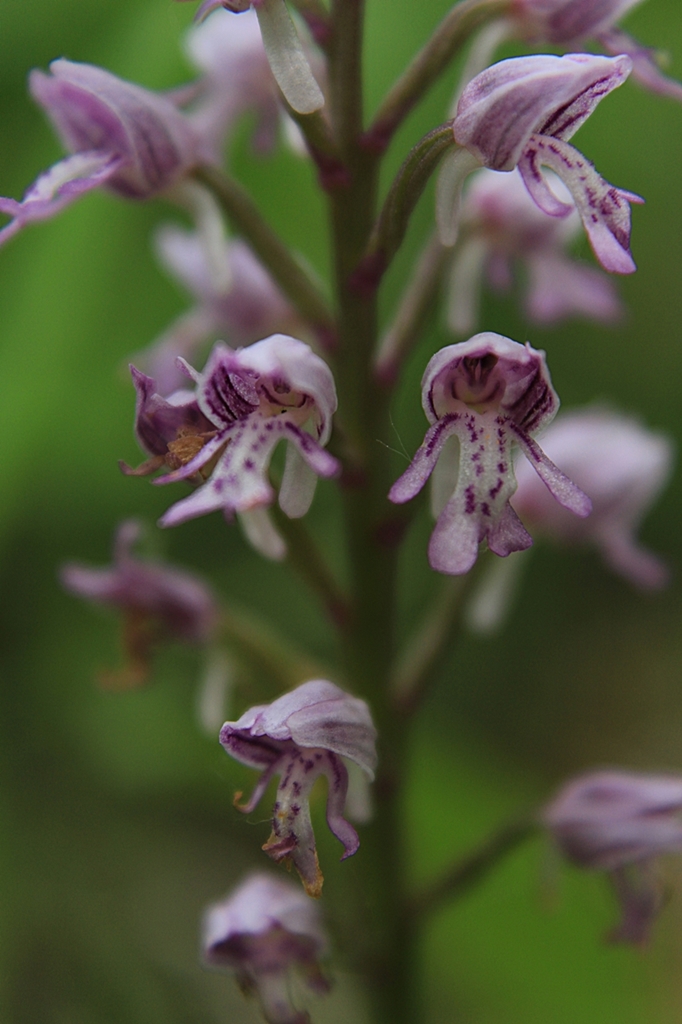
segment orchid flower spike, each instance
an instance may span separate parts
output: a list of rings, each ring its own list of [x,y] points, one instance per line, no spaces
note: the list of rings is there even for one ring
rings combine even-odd
[[[178,391],[166,401],[154,392],[154,381],[133,369],[133,376],[138,392],[136,427],[138,439],[153,458],[133,473],[149,473],[171,458],[182,464],[154,482],[164,484],[186,479],[198,482],[209,477],[193,494],[172,506],[160,520],[160,526],[173,526],[221,508],[228,521],[237,513],[250,542],[267,557],[281,559],[287,550],[265,511],[275,498],[267,474],[271,455],[279,441],[288,441],[285,468],[279,492],[279,506],[291,519],[305,515],[313,499],[317,476],[331,478],[339,473],[340,463],[323,448],[330,436],[332,416],[337,407],[334,380],[328,367],[305,343],[285,335],[277,334],[235,352],[223,343],[215,344],[203,373],[178,360],[196,384],[196,396]]]
[[[241,763],[260,770],[262,774],[248,802],[240,805],[241,792],[235,796],[236,806],[244,813],[251,813],[262,797],[271,778],[278,774],[281,779],[273,812],[272,833],[262,849],[276,862],[294,863],[308,895],[319,898],[323,884],[310,817],[309,798],[314,783],[320,775],[327,776],[327,823],[332,833],[344,846],[342,860],[353,855],[359,847],[359,840],[354,828],[343,817],[348,788],[348,771],[344,759],[355,762],[371,782],[377,762],[375,746],[376,733],[367,704],[362,700],[351,696],[327,680],[311,680],[269,704],[251,708],[238,721],[225,723],[220,734],[220,741],[226,752]]]
[[[568,217],[574,208],[555,195],[540,169],[544,166],[553,170],[569,189],[598,262],[609,272],[628,274],[636,269],[630,251],[630,202],[642,202],[639,197],[610,185],[568,141],[604,96],[624,82],[633,66],[629,56],[610,58],[579,53],[562,56],[541,55],[513,58],[496,63],[475,77],[462,92],[453,126],[455,140],[462,149],[455,149],[444,163],[437,189],[437,216],[443,244],[455,244],[462,181],[472,170],[481,165],[497,171],[519,171],[534,202],[549,216]]]
[[[416,496],[433,472],[432,508],[438,519],[429,544],[429,563],[434,570],[453,575],[467,574],[476,561],[480,542],[486,540],[491,551],[503,557],[531,546],[532,540],[508,502],[516,488],[511,447],[518,444],[556,501],[580,517],[590,514],[590,499],[550,461],[532,437],[555,416],[559,402],[551,384],[543,353],[493,333],[482,333],[465,342],[443,348],[429,361],[422,382],[422,404],[431,426],[409,467],[393,486],[388,499],[401,504]]]
[[[105,684],[119,688],[138,686],[147,681],[150,671],[152,650],[158,643],[176,640],[190,644],[205,645],[209,643],[218,621],[218,607],[211,589],[196,576],[177,568],[136,558],[132,550],[140,535],[140,524],[133,520],[127,520],[118,527],[114,547],[114,565],[110,568],[91,568],[74,563],[63,566],[59,575],[63,586],[72,593],[94,603],[119,608],[125,617],[123,633],[127,664],[123,672],[104,676]]]
[[[221,241],[221,258],[225,266],[227,285],[221,287],[215,278],[203,240],[198,233],[166,224],[155,235],[156,248],[160,261],[171,274],[186,287],[195,300],[195,305],[178,319],[147,349],[136,358],[155,380],[157,391],[166,395],[183,386],[187,379],[175,362],[178,356],[191,360],[202,343],[220,337],[226,338],[234,348],[246,345],[279,331],[298,330],[300,323],[293,309],[249,247],[242,240]]]
[[[626,13],[639,4],[640,0],[568,0],[515,0],[512,16],[518,32],[529,41],[535,43],[542,41],[555,45],[574,45],[594,38],[609,54],[626,54],[633,60],[633,78],[652,92],[682,100],[682,84],[664,75],[658,65],[656,51],[642,45],[618,27],[617,23]]]
[[[507,291],[513,283],[515,265],[520,265],[525,272],[525,310],[529,321],[546,326],[576,315],[607,323],[616,322],[622,311],[621,303],[610,279],[600,271],[585,265],[568,255],[567,249],[580,231],[580,219],[575,209],[565,218],[550,217],[533,202],[519,175],[482,169],[471,176],[463,201],[461,222],[462,230],[451,269],[448,304],[448,325],[457,335],[466,335],[476,328],[479,316],[479,295],[484,278],[497,293]],[[551,171],[546,177],[553,193],[569,204],[571,196],[561,181]]]
[[[682,851],[682,778],[675,776],[651,775],[607,769],[580,776],[566,784],[542,811],[541,820],[562,853],[570,862],[584,869],[607,872],[612,883],[621,909],[622,919],[609,936],[611,941],[642,945],[647,941],[651,927],[662,906],[661,891],[653,869],[655,858],[664,853]]]
[[[96,66],[60,59],[51,63],[49,75],[34,69],[29,78],[31,95],[45,110],[66,150],[71,154],[41,175],[27,191],[22,201],[0,198],[0,212],[13,218],[0,232],[0,245],[29,223],[50,218],[86,192],[103,186],[127,198],[147,199],[171,188],[207,157],[201,137],[189,121],[168,98],[123,80]]]
[[[634,418],[604,409],[588,408],[564,414],[554,422],[543,436],[543,450],[559,463],[592,499],[593,513],[587,520],[576,519],[548,499],[546,489],[538,485],[536,476],[527,460],[521,457],[516,464],[517,490],[513,499],[514,508],[531,531],[565,543],[587,542],[596,546],[609,566],[636,586],[645,589],[659,589],[668,581],[669,571],[659,558],[638,543],[635,533],[642,519],[657,497],[670,476],[673,457],[672,445],[668,438],[645,428]]]
[[[295,1009],[290,996],[289,976],[293,973],[301,974],[308,988],[318,993],[327,993],[330,984],[320,970],[319,960],[326,953],[328,944],[320,919],[318,906],[290,882],[261,873],[253,873],[222,901],[209,907],[204,917],[202,943],[203,959],[208,966],[233,970],[243,992],[256,994],[267,1024],[309,1024],[309,1015]]]
[[[311,68],[296,27],[284,0],[204,0],[197,13],[197,19],[201,20],[220,7],[235,14],[246,12],[252,5],[258,18],[263,44],[272,73],[286,100],[295,111],[301,114],[311,114],[324,107],[324,97]]]

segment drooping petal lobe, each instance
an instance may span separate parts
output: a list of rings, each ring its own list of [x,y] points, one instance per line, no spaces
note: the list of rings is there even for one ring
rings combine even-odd
[[[636,268],[630,252],[630,202],[643,203],[642,199],[634,194],[617,189],[602,178],[591,163],[569,144],[558,140],[533,135],[518,167],[531,195],[541,209],[554,216],[551,204],[553,197],[540,170],[541,164],[550,167],[563,181],[571,192],[595,255],[603,267],[611,273],[631,274]],[[548,205],[547,196],[551,197]]]

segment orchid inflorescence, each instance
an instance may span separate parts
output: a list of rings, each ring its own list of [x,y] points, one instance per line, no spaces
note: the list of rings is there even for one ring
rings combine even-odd
[[[500,628],[512,595],[510,572],[535,539],[596,546],[608,566],[639,588],[656,590],[668,581],[667,565],[635,540],[635,531],[669,475],[673,449],[667,437],[604,405],[561,413],[543,350],[488,330],[466,337],[485,320],[480,284],[505,292],[521,270],[528,323],[548,325],[575,316],[615,325],[625,312],[609,274],[632,274],[631,205],[642,198],[608,182],[569,141],[602,100],[631,75],[655,92],[682,100],[682,90],[617,23],[636,2],[572,0],[461,0],[390,93],[372,126],[363,125],[359,88],[360,4],[296,2],[292,13],[284,0],[205,0],[185,45],[198,78],[187,86],[161,95],[97,67],[62,59],[30,75],[30,93],[46,112],[68,154],[36,179],[20,201],[0,198],[1,244],[31,223],[51,217],[98,187],[130,200],[165,199],[191,216],[192,227],[166,223],[154,236],[159,260],[190,292],[194,304],[133,359],[134,431],[146,459],[136,468],[120,463],[127,477],[150,475],[173,496],[158,525],[173,528],[220,510],[262,557],[291,566],[313,589],[339,633],[343,654],[329,680],[305,671],[284,643],[275,661],[283,694],[245,709],[220,729],[219,743],[233,760],[260,773],[251,796],[234,807],[251,816],[274,777],[279,777],[265,852],[275,863],[295,867],[306,891],[274,874],[253,874],[204,917],[203,957],[208,965],[230,968],[271,1024],[299,1024],[310,1019],[290,993],[290,975],[298,971],[317,993],[330,987],[318,964],[329,948],[317,904],[323,881],[313,827],[318,779],[326,780],[326,823],[348,858],[358,853],[362,838],[346,818],[373,829],[387,828],[384,857],[403,863],[401,807],[407,719],[457,624],[456,617],[433,621],[396,688],[395,559],[418,494],[430,481],[433,528],[425,557],[434,572],[455,578],[485,568],[456,614],[480,633]],[[612,939],[642,944],[662,903],[652,867],[656,855],[682,848],[682,779],[613,769],[579,776],[532,818],[570,863],[609,875],[623,913]],[[126,665],[108,684],[139,687],[153,676],[152,651],[175,640],[261,662],[270,641],[235,616],[198,577],[131,553],[140,527],[130,520],[119,526],[112,569],[65,565],[61,582],[70,592],[123,613]],[[253,151],[265,160],[282,137],[314,164],[331,211],[336,287],[333,306],[320,282],[286,246],[223,165],[244,114],[251,117]],[[417,928],[419,903],[395,866],[385,873],[373,848],[362,893],[385,924],[368,933],[382,948],[357,950],[356,967],[377,996],[377,1020],[409,1021],[415,993],[398,960],[402,929]],[[491,39],[565,47],[575,52],[490,59],[463,84],[450,119],[414,146],[378,211],[373,203],[380,160],[397,127],[474,31],[479,61]],[[429,428],[406,469],[393,474],[386,444],[391,396],[441,286],[445,286],[452,342],[431,353],[422,374],[421,401]],[[436,232],[410,282],[390,332],[377,339],[376,306],[380,283],[405,234],[409,218],[430,176],[436,175]],[[343,585],[302,519],[311,507],[319,479],[328,493],[335,480],[344,510],[349,572]],[[569,249],[583,230],[601,270],[578,259]],[[379,751],[376,822],[371,826],[369,788],[376,772]],[[577,51],[589,39],[609,55]],[[458,22],[463,6],[477,17]]]

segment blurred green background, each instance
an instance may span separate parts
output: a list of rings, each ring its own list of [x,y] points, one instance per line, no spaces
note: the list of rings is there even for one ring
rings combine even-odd
[[[9,1024],[58,1024],[247,1022],[259,1019],[228,978],[203,972],[198,961],[198,922],[205,903],[221,896],[250,865],[265,866],[258,850],[268,831],[257,814],[245,823],[231,807],[232,792],[250,780],[197,726],[195,707],[201,658],[182,650],[160,655],[152,687],[122,696],[103,692],[92,682],[95,671],[118,660],[115,620],[61,593],[56,568],[66,559],[107,562],[114,524],[133,513],[153,522],[169,503],[170,493],[119,475],[117,459],[139,459],[131,428],[134,401],[124,364],[188,304],[186,296],[158,271],[148,243],[152,226],[176,215],[160,203],[140,207],[104,194],[88,196],[54,221],[30,228],[0,253],[0,336],[2,347],[0,554],[2,572],[0,862],[2,877],[0,1020]],[[643,598],[604,570],[594,553],[537,547],[514,615],[498,638],[463,638],[416,723],[406,821],[416,878],[425,878],[511,813],[544,798],[565,775],[602,763],[682,772],[682,713],[679,508],[682,485],[679,473],[645,523],[643,540],[670,561],[676,580],[664,595]],[[647,953],[604,947],[600,938],[615,914],[604,880],[562,869],[558,888],[545,849],[536,841],[512,857],[486,886],[434,918],[422,954],[431,1020],[469,1024],[670,1024],[682,1019],[682,864],[666,866],[674,892]],[[609,97],[581,130],[576,143],[610,181],[646,197],[647,206],[634,209],[633,249],[640,271],[619,283],[630,315],[617,331],[578,323],[544,332],[526,323],[510,299],[488,304],[484,326],[547,350],[553,380],[566,408],[602,398],[680,439],[682,435],[682,196],[682,106],[646,94],[630,83]],[[25,90],[26,72],[59,56],[96,63],[152,88],[167,88],[191,77],[178,43],[195,7],[162,0],[0,0],[0,193],[16,197],[61,151]],[[278,566],[265,565],[216,514],[158,536],[158,551],[203,572],[237,605],[270,613],[282,631],[323,658],[333,657],[333,641],[314,600]],[[325,218],[308,166],[286,151],[260,163],[251,154],[243,131],[232,165],[284,236],[325,276]],[[447,7],[445,0],[368,0],[367,98],[370,109]],[[413,452],[424,430],[417,385],[429,354],[449,341],[436,316],[394,404],[395,436],[378,440]],[[682,78],[682,24],[678,0],[649,0],[630,15],[626,26],[644,42],[670,50],[672,71]],[[417,615],[434,583],[423,556],[430,523],[423,514],[408,542],[403,575],[410,585],[405,622]],[[401,131],[387,166],[395,168],[408,146],[443,118],[456,77],[455,69]],[[333,998],[313,1010],[321,1024],[364,1021],[362,1001],[341,969]],[[386,285],[386,311],[398,294],[433,215],[427,196]],[[338,845],[320,837],[331,913],[353,878],[352,864],[337,867]],[[339,537],[333,486],[320,487],[310,522],[319,537]],[[405,460],[387,450],[398,475]]]

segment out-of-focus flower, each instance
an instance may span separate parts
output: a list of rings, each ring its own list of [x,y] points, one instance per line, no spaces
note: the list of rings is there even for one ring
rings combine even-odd
[[[543,449],[551,458],[559,463],[592,500],[593,510],[588,519],[579,521],[548,499],[546,489],[540,486],[530,464],[523,458],[516,463],[517,490],[513,499],[514,508],[531,532],[567,543],[586,542],[596,545],[608,565],[635,585],[647,589],[658,589],[668,581],[668,570],[658,557],[639,545],[635,535],[642,519],[655,500],[670,475],[673,455],[671,442],[665,436],[646,429],[634,418],[604,409],[590,408],[564,414],[555,421],[543,436]]]
[[[358,765],[371,781],[376,766],[375,731],[367,704],[325,680],[311,680],[269,704],[250,708],[238,721],[225,723],[220,734],[220,741],[226,752],[243,764],[260,770],[262,774],[248,802],[237,807],[248,814],[256,807],[272,777],[279,774],[280,780],[272,820],[272,834],[262,849],[275,861],[294,864],[309,895],[319,898],[323,883],[310,816],[309,799],[314,782],[321,775],[326,776],[328,784],[326,815],[329,829],[344,846],[343,860],[353,855],[359,847],[359,840],[354,828],[343,817],[348,788],[348,773],[344,758]]]
[[[286,100],[295,111],[302,114],[311,114],[324,106],[324,97],[314,76],[297,31],[284,0],[204,0],[197,13],[197,19],[201,19],[220,7],[235,14],[246,12],[251,6],[255,10],[259,23],[263,44],[272,73]]]
[[[159,643],[177,640],[191,644],[205,645],[209,643],[218,620],[218,608],[210,588],[196,576],[177,568],[136,558],[131,551],[140,534],[140,526],[135,520],[127,520],[120,525],[116,533],[113,567],[96,569],[76,564],[66,564],[60,571],[61,582],[67,590],[94,603],[119,608],[123,614],[123,637],[127,664],[122,672],[102,677],[105,684],[121,688],[137,686],[147,681],[150,672],[152,651]]]
[[[617,22],[631,9],[639,4],[642,0],[515,0],[512,16],[518,31],[531,42],[545,41],[554,45],[574,45],[594,38],[609,54],[626,54],[633,60],[633,77],[653,92],[682,100],[682,84],[664,75],[656,62],[656,51],[642,45],[617,26]]]
[[[553,419],[559,404],[547,371],[544,353],[492,333],[482,333],[464,342],[441,349],[428,363],[422,382],[422,404],[431,426],[408,469],[393,486],[388,497],[395,503],[407,502],[419,492],[435,469],[431,504],[438,519],[429,544],[429,563],[438,571],[454,575],[467,573],[476,561],[480,542],[486,540],[491,550],[502,557],[531,546],[532,540],[508,501],[516,489],[511,447],[518,444],[556,501],[580,517],[590,514],[590,499],[550,461],[532,437]]]
[[[279,506],[291,519],[305,515],[312,501],[318,476],[333,477],[340,471],[339,462],[323,448],[330,436],[337,396],[330,368],[303,342],[278,333],[237,352],[220,343],[214,347],[202,374],[179,360],[196,385],[196,409],[213,430],[184,436],[181,441],[197,445],[194,456],[170,473],[154,481],[162,484],[209,475],[209,479],[190,496],[174,504],[159,521],[161,526],[172,526],[221,508],[228,521],[237,512],[250,542],[267,557],[282,558],[286,548],[266,513],[275,496],[266,472],[274,449],[279,441],[288,441],[285,467],[279,492]],[[137,433],[156,460],[166,457],[151,447],[158,437],[164,443],[168,432],[158,422],[176,416],[180,424],[196,414],[195,404],[180,391],[166,402],[148,392],[154,383],[137,372],[138,390]]]
[[[49,218],[87,191],[103,186],[127,198],[146,199],[170,189],[208,156],[201,137],[189,121],[168,98],[123,80],[96,66],[59,59],[50,64],[50,75],[35,69],[30,76],[30,90],[33,97],[45,110],[69,156],[41,175],[27,191],[22,201],[0,198],[0,211],[14,218],[0,232],[0,243],[6,241],[28,223]]]
[[[528,318],[537,324],[551,324],[576,314],[607,323],[617,320],[622,310],[616,290],[606,275],[571,258],[565,251],[580,231],[580,219],[575,209],[565,218],[550,217],[536,206],[519,175],[483,169],[472,176],[464,197],[461,220],[462,230],[450,277],[448,324],[457,334],[467,335],[477,326],[480,289],[483,278],[498,292],[509,290],[513,281],[513,265],[516,260],[522,265],[526,275],[525,307]],[[570,196],[559,179],[549,171],[547,178],[552,191],[564,201],[570,202]]]
[[[445,244],[455,243],[459,202],[464,177],[480,165],[499,171],[510,171],[517,167],[534,202],[549,216],[568,217],[575,208],[554,195],[541,169],[544,165],[555,172],[570,192],[598,261],[608,272],[631,273],[636,268],[630,253],[630,202],[641,202],[641,198],[610,185],[568,141],[604,96],[624,82],[633,66],[629,56],[610,58],[580,53],[562,56],[541,55],[513,58],[496,63],[475,77],[462,92],[453,126],[455,140],[460,147],[447,161],[439,178],[437,211],[441,235]]]
[[[204,917],[202,944],[204,960],[208,965],[233,970],[244,993],[256,993],[267,1024],[309,1024],[309,1014],[294,1009],[289,990],[289,975],[293,972],[301,974],[309,988],[318,993],[328,992],[329,983],[320,970],[319,959],[326,953],[327,941],[320,919],[318,906],[288,881],[273,878],[265,874],[253,873],[222,901],[209,907]]]
[[[252,142],[256,152],[263,154],[273,150],[281,124],[287,138],[293,138],[298,129],[284,113],[279,90],[266,55],[257,16],[254,11],[247,11],[238,19],[223,11],[216,11],[204,23],[192,27],[187,34],[186,47],[189,58],[201,73],[190,115],[191,120],[205,141],[212,146],[215,159],[220,162],[225,142],[244,113],[253,112],[255,120]],[[300,151],[306,149],[298,136],[296,148]]]
[[[220,255],[225,267],[224,287],[218,283],[203,240],[198,234],[166,224],[156,235],[156,247],[162,263],[189,290],[197,304],[180,317],[146,350],[138,358],[156,381],[157,391],[167,395],[181,387],[187,380],[175,361],[178,355],[191,360],[201,343],[221,336],[234,347],[246,345],[277,332],[295,330],[299,325],[295,312],[247,245],[239,240],[222,242]]]
[[[609,936],[612,941],[642,944],[648,939],[651,926],[661,907],[661,892],[653,870],[653,859],[662,854],[682,851],[682,778],[613,770],[590,773],[579,777],[566,784],[542,811],[541,819],[561,851],[568,860],[582,868],[608,872],[621,907],[622,919]]]

